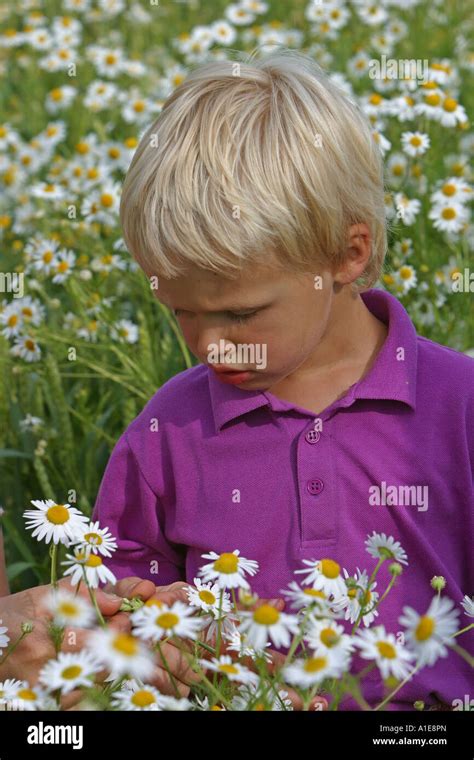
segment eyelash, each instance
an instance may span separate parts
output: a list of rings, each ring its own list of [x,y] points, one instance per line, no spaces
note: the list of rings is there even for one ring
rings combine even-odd
[[[247,314],[237,314],[230,312],[228,312],[231,320],[241,325],[248,321],[249,319],[257,314],[256,310],[255,312],[251,312]],[[179,309],[173,309],[173,315],[178,316]]]

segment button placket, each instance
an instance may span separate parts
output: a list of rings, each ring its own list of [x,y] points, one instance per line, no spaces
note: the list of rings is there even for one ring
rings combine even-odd
[[[335,481],[334,445],[326,427],[321,433],[313,428],[307,430],[301,434],[298,443],[298,451],[297,462],[301,525],[301,541],[303,546],[312,543],[324,542],[335,540],[336,534],[336,514],[337,508],[336,497],[337,485]],[[326,421],[325,425],[331,424]]]

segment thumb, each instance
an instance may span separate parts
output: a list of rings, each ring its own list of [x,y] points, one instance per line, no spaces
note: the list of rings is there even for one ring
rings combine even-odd
[[[118,580],[115,584],[107,583],[102,590],[107,593],[111,593],[123,598],[139,597],[144,601],[150,598],[155,592],[155,584],[151,581],[146,579],[142,579],[138,577],[132,576]]]

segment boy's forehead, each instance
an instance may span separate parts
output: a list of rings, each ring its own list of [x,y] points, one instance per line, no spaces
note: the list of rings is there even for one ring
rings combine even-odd
[[[279,283],[289,275],[270,267],[254,264],[244,265],[237,276],[230,278],[213,271],[192,266],[188,267],[184,273],[174,278],[159,277],[159,286],[156,294],[161,301],[161,297],[182,297],[201,294],[217,300],[232,297],[235,301],[236,297],[248,298],[270,290],[271,287]]]

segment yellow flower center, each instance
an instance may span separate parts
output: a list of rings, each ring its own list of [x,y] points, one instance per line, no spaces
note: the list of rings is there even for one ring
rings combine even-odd
[[[318,657],[314,658],[309,658],[305,663],[304,667],[304,671],[310,673],[314,673],[318,672],[323,669],[326,665],[327,659],[323,657]]]
[[[457,106],[458,105],[456,100],[452,98],[446,98],[443,103],[443,109],[448,112],[452,112],[456,110]]]
[[[108,193],[103,193],[101,196],[101,204],[106,207],[108,208],[112,206],[114,202],[114,199],[112,195]]]
[[[376,646],[381,656],[388,659],[392,659],[396,658],[396,651],[393,645],[388,642],[384,641],[379,641]]]
[[[199,597],[204,603],[209,604],[213,604],[216,602],[216,598],[214,594],[211,592],[207,590],[203,590],[199,592]]]
[[[78,665],[73,665],[66,668],[61,672],[61,676],[65,679],[69,679],[71,680],[78,677],[82,672],[83,668]]]
[[[375,93],[371,95],[369,101],[372,105],[379,105],[382,101],[382,97],[378,94]]]
[[[47,510],[46,515],[48,521],[56,525],[61,525],[69,521],[70,517],[69,510],[63,505],[54,505]]]
[[[408,267],[401,267],[399,271],[400,277],[405,280],[411,279],[412,275],[412,270]]]
[[[440,102],[440,98],[439,94],[435,93],[430,93],[425,97],[425,101],[427,105],[433,106],[438,106]]]
[[[173,629],[179,622],[179,618],[176,614],[169,612],[165,612],[156,618],[155,624],[165,629]]]
[[[253,615],[253,619],[258,623],[262,625],[269,626],[274,625],[279,620],[280,616],[278,610],[274,607],[267,604],[263,604],[256,610]]]
[[[42,257],[43,262],[47,264],[50,263],[53,257],[53,255],[52,251],[49,250],[45,252],[44,253]]]
[[[77,606],[70,602],[62,602],[58,607],[58,611],[62,613],[63,615],[71,617],[75,616],[77,614],[78,610]]]
[[[99,173],[97,169],[93,167],[94,168],[89,168],[87,171],[87,178],[90,179],[96,179],[99,175]]]
[[[323,644],[328,648],[333,646],[337,644],[340,638],[336,631],[330,628],[326,628],[321,631],[320,638]]]
[[[219,666],[219,670],[222,672],[230,674],[238,674],[238,669],[235,665],[231,664],[222,664],[220,665]]]
[[[103,542],[102,538],[99,534],[95,533],[88,533],[84,535],[84,538],[88,543],[96,546],[102,544]]]
[[[7,325],[10,327],[14,327],[18,322],[18,316],[14,314],[10,316],[7,322]]]
[[[116,636],[113,641],[112,645],[115,650],[128,657],[132,657],[137,653],[138,647],[136,639],[132,636],[125,633],[121,633]]]
[[[144,606],[149,606],[147,607],[155,606],[159,608],[163,607],[163,603],[159,600],[155,598],[152,598],[146,601]]]
[[[91,554],[85,563],[85,566],[90,567],[97,567],[103,565],[102,560],[100,556],[95,554]]]
[[[28,340],[25,340],[25,347],[30,351],[34,351],[36,347],[36,345],[34,341],[30,339],[26,339]]]
[[[415,135],[416,136],[411,137],[410,142],[414,147],[419,147],[421,144],[422,146],[422,141],[420,137]]]
[[[315,589],[311,588],[305,588],[304,590],[304,594],[313,597],[325,599],[326,597],[324,593]]]
[[[219,558],[215,561],[214,566],[215,570],[221,573],[228,574],[232,574],[237,572],[238,566],[238,556],[232,553],[222,553]]]
[[[63,273],[64,273],[69,269],[69,265],[68,262],[63,260],[63,261],[60,262],[57,267],[58,272]]]
[[[131,702],[138,707],[145,707],[155,703],[156,700],[153,694],[149,691],[143,689],[135,692],[131,698]]]
[[[25,689],[20,689],[17,694],[17,695],[20,699],[34,701],[37,697],[36,693],[32,690],[27,688],[23,688]]]
[[[450,207],[446,208],[444,208],[441,213],[441,215],[444,219],[448,220],[452,220],[456,217],[456,213],[454,209]]]
[[[420,619],[415,632],[415,636],[418,641],[425,641],[431,637],[434,631],[435,627],[435,622],[433,618],[426,616],[422,616]]]
[[[334,579],[338,577],[340,573],[340,567],[338,563],[330,559],[324,559],[320,561],[320,571],[326,578],[330,579]]]

